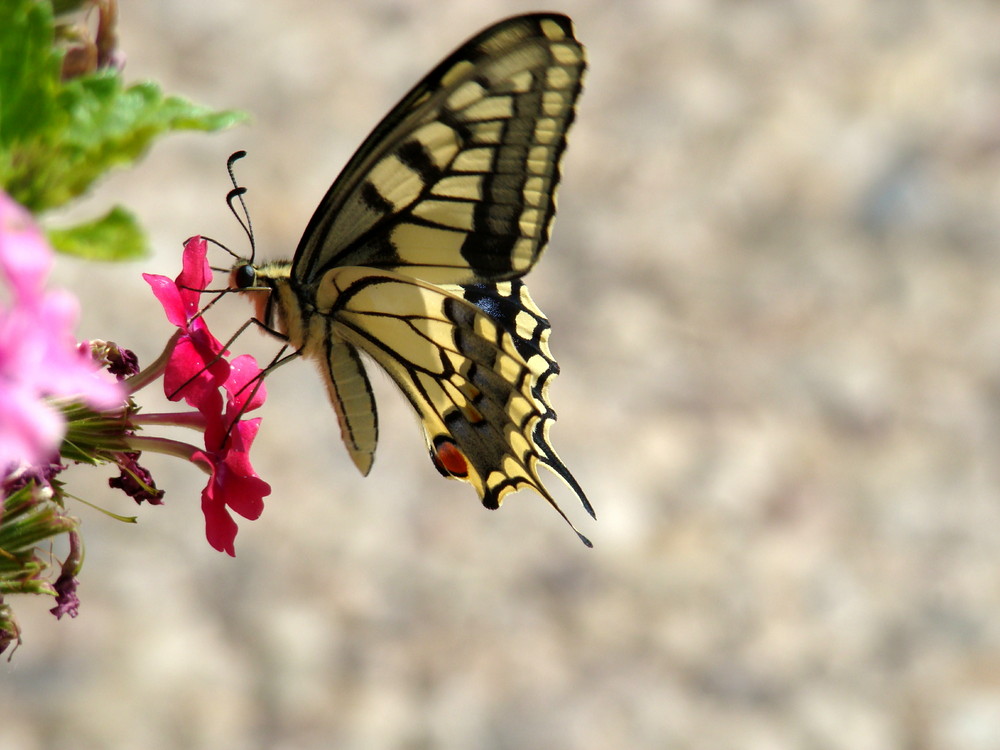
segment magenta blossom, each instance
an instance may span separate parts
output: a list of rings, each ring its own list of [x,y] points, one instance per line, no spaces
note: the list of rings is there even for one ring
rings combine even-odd
[[[52,250],[27,212],[0,190],[0,416],[0,470],[20,464],[33,465],[48,462],[57,452],[66,429],[65,419],[53,403],[59,401],[82,401],[97,409],[110,408],[125,402],[121,386],[100,374],[88,351],[79,351],[73,333],[79,316],[77,300],[69,292],[45,289],[45,282],[54,261]]]
[[[164,389],[168,399],[175,400],[182,398],[190,405],[205,413],[219,413],[223,407],[220,389],[229,375],[229,364],[224,358],[224,347],[211,333],[200,314],[200,295],[213,277],[207,259],[207,244],[201,237],[194,237],[184,247],[182,271],[174,281],[160,275],[142,274],[162,305],[169,321],[180,329],[181,334],[172,353],[164,375]]]
[[[263,498],[270,493],[270,486],[257,476],[249,461],[249,451],[259,429],[260,419],[241,419],[246,412],[259,408],[265,398],[261,372],[253,357],[246,355],[227,361],[225,347],[211,334],[201,314],[200,296],[211,280],[211,270],[207,261],[207,244],[198,236],[185,243],[182,273],[174,280],[146,273],[144,277],[163,306],[168,318],[180,330],[165,365],[164,388],[169,399],[182,399],[198,410],[197,414],[164,416],[160,421],[203,429],[205,449],[192,449],[189,458],[207,469],[211,479],[202,494],[202,506],[206,521],[206,535],[213,548],[235,556],[234,542],[238,527],[230,511],[250,520],[258,518],[263,510]],[[147,416],[136,419],[140,423],[157,417]]]
[[[216,549],[235,557],[234,542],[238,527],[231,515],[230,510],[249,520],[256,520],[263,512],[263,497],[270,494],[271,489],[268,483],[260,479],[251,466],[248,453],[259,428],[260,418],[245,420],[239,419],[245,412],[259,407],[266,397],[260,370],[252,356],[243,355],[230,362],[231,372],[225,386],[227,393],[227,407],[224,413],[209,417],[205,433],[206,450],[195,454],[192,459],[203,461],[211,467],[211,479],[202,493],[202,507],[206,522],[206,534],[209,542]]]

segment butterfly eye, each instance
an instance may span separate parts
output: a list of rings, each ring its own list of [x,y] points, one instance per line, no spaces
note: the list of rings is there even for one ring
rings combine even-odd
[[[236,287],[240,289],[245,289],[253,287],[256,282],[256,271],[253,266],[248,263],[238,266],[233,272],[233,281]]]

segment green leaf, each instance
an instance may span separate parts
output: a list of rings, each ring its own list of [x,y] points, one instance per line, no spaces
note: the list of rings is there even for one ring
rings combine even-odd
[[[149,251],[145,237],[134,216],[122,207],[116,206],[101,218],[64,229],[51,229],[47,232],[49,240],[55,249],[64,253],[89,260],[110,261],[126,261],[139,259],[147,255]]]
[[[51,9],[47,3],[30,0],[3,0],[0,4],[0,150],[6,151],[13,143],[27,138],[63,118],[54,105],[59,86],[61,54],[54,48],[54,35]]]
[[[55,45],[51,5],[37,0],[0,0],[0,187],[34,213],[60,206],[84,193],[100,176],[113,167],[131,164],[147,150],[155,138],[169,132],[181,130],[214,131],[234,125],[247,117],[236,111],[216,112],[176,97],[166,97],[154,83],[140,83],[126,87],[116,70],[104,69],[63,82],[60,77],[61,53]]]
[[[58,109],[68,115],[68,123],[54,132],[46,132],[20,148],[8,182],[8,192],[31,210],[40,211],[61,205],[79,196],[110,168],[129,164],[142,156],[156,137],[167,132],[182,130],[212,131],[228,127],[245,119],[244,113],[233,111],[216,112],[176,97],[165,97],[157,85],[147,82],[124,87],[118,73],[102,72],[71,80],[60,90],[57,100]]]

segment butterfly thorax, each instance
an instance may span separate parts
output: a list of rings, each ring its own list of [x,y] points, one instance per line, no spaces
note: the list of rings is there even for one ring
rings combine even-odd
[[[311,306],[302,302],[307,299],[291,277],[291,263],[287,261],[277,261],[255,266],[244,259],[233,265],[230,278],[230,286],[251,298],[256,320],[263,324],[269,331],[288,341],[296,350],[303,350],[308,338],[309,319],[312,312]]]

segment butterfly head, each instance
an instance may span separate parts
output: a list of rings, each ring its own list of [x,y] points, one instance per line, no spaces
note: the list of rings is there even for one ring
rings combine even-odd
[[[280,329],[282,337],[287,331],[290,317],[295,319],[298,315],[287,315],[286,311],[299,309],[290,282],[291,263],[287,261],[272,261],[257,265],[252,259],[238,258],[229,271],[228,290],[248,296],[253,306],[256,320],[272,331]]]
[[[238,259],[230,270],[229,289],[249,296],[253,305],[256,319],[270,325],[271,308],[269,304],[271,288],[261,276],[257,267],[248,259]]]

